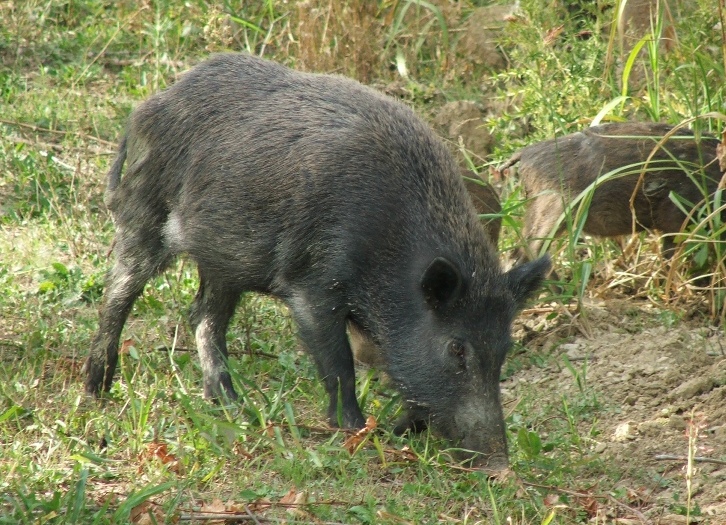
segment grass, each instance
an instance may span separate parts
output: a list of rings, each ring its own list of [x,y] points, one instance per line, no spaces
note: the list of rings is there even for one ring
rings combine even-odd
[[[572,20],[564,10],[547,9],[542,2],[522,0],[522,10],[499,37],[511,67],[503,73],[472,69],[456,49],[457,20],[484,2],[461,2],[456,13],[447,2],[280,2],[123,2],[31,0],[0,5],[0,337],[0,524],[174,523],[200,512],[224,511],[237,515],[256,514],[261,522],[376,523],[582,523],[599,516],[593,509],[606,507],[624,473],[603,462],[594,449],[599,433],[597,416],[613,409],[587,381],[587,364],[516,348],[504,368],[506,378],[527,367],[565,369],[573,386],[569,394],[543,399],[536,390],[520,385],[505,404],[513,475],[497,480],[452,465],[444,442],[430,435],[399,438],[388,432],[399,409],[397,396],[373,373],[360,372],[359,385],[363,409],[377,419],[380,430],[367,436],[353,455],[342,446],[347,436],[324,424],[325,396],[310,360],[299,350],[285,307],[268,298],[246,295],[228,335],[233,379],[245,402],[237,406],[214,406],[201,399],[201,372],[185,315],[198,285],[194,267],[183,261],[148,285],[127,323],[117,381],[102,405],[83,394],[80,367],[97,325],[97,312],[114,229],[102,200],[105,173],[129,112],[138,102],[173,82],[176,76],[214,51],[246,50],[302,69],[339,72],[379,86],[402,85],[401,96],[426,115],[442,100],[478,98],[483,90],[508,105],[509,111],[486,122],[498,144],[489,162],[493,165],[524,144],[581,128],[597,115],[613,120],[665,118],[673,124],[721,110],[724,100],[722,46],[708,2],[702,1],[677,29],[681,47],[675,54],[660,56],[657,46],[647,46],[646,87],[625,89],[605,63],[612,9],[594,18]],[[714,262],[704,315],[724,319],[723,250],[715,240],[722,227],[718,216],[707,212],[695,218],[682,252],[692,252],[659,283],[637,279],[656,268],[647,237],[637,254],[625,253],[611,241],[569,238],[552,243],[565,294],[540,300],[558,302],[543,324],[567,323],[567,304],[597,286],[615,286],[654,298],[669,315],[662,297],[680,295],[680,302],[702,297],[685,264],[690,259]],[[505,181],[503,254],[518,244],[523,200],[515,179]],[[700,118],[694,125],[713,133],[722,129],[721,118]],[[624,259],[625,270],[614,273],[608,261]],[[549,41],[547,32],[565,22],[561,35]],[[578,36],[584,27],[592,33],[588,40]]]

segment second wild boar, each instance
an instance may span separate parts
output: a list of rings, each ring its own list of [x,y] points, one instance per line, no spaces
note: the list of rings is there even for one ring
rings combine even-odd
[[[620,170],[625,175],[606,179],[595,186],[582,232],[595,236],[610,237],[645,230],[656,230],[666,234],[680,232],[686,216],[671,198],[671,192],[695,205],[714,192],[721,177],[716,156],[717,139],[704,135],[698,140],[690,130],[679,129],[657,149],[648,163],[644,164],[660,140],[674,128],[665,124],[628,122],[595,126],[576,133],[536,143],[522,149],[501,166],[501,171],[518,163],[518,175],[528,201],[525,214],[523,234],[529,250],[520,250],[519,262],[539,253],[544,242],[550,236],[561,215],[571,201],[604,175]],[[662,238],[663,255],[670,257],[675,249],[674,236],[667,235]],[[635,221],[630,206],[631,197],[637,189],[634,202]],[[565,227],[564,220],[557,233],[562,233]],[[645,173],[641,181],[641,172],[645,167]]]

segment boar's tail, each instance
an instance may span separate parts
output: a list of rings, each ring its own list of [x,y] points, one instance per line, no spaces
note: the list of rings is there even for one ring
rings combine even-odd
[[[119,145],[117,155],[107,175],[107,186],[104,197],[104,201],[107,207],[112,211],[115,209],[116,205],[114,198],[114,194],[121,180],[121,172],[127,156],[127,137],[124,136]]]
[[[117,155],[107,176],[107,194],[111,195],[117,187],[120,181],[122,168],[127,156],[127,137],[124,136],[119,145]]]
[[[502,174],[506,170],[517,163],[521,160],[522,152],[520,150],[511,157],[498,168],[499,173]]]

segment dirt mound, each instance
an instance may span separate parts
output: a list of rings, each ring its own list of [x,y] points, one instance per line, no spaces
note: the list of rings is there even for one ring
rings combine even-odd
[[[585,422],[579,430],[584,436],[595,422],[600,432],[589,444],[592,452],[626,476],[618,483],[625,487],[637,487],[648,499],[641,507],[649,509],[648,519],[658,520],[681,502],[685,506],[686,490],[686,459],[690,447],[696,456],[717,461],[696,461],[692,479],[692,496],[704,517],[726,516],[726,463],[720,461],[726,452],[726,356],[722,331],[714,328],[674,321],[673,317],[642,302],[610,299],[585,305],[591,337],[578,334],[562,337],[563,326],[544,331],[528,344],[528,352],[540,352],[549,356],[548,366],[524,368],[503,384],[504,398],[516,398],[526,392],[552,400],[576,394],[578,389],[588,389],[601,402],[591,421]],[[526,323],[542,323],[542,315],[531,317]],[[568,361],[572,366],[561,366]]]

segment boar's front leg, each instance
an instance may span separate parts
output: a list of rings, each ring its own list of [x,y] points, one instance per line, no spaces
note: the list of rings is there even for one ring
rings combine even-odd
[[[298,333],[301,341],[313,358],[315,362],[329,398],[328,418],[331,426],[357,429],[365,426],[365,419],[360,409],[356,396],[354,362],[346,331],[346,314],[327,300],[295,295],[287,301],[298,327]],[[338,405],[339,397],[341,401],[340,411]]]
[[[226,343],[226,334],[229,323],[233,315],[242,291],[226,283],[213,280],[200,269],[200,286],[191,309],[191,324],[194,331],[203,374],[204,397],[213,400],[236,400],[237,396],[231,381],[231,377],[228,368],[228,355]]]

